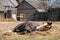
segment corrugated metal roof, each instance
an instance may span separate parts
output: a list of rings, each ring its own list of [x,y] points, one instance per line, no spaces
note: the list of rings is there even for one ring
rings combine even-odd
[[[0,0],[0,11],[4,11],[4,7],[5,5],[9,5],[9,4],[8,0]]]
[[[5,6],[15,7],[17,4],[16,0],[10,1],[12,0],[0,0],[0,11],[4,11],[5,9],[4,5]],[[14,4],[14,5],[13,6],[13,4]]]

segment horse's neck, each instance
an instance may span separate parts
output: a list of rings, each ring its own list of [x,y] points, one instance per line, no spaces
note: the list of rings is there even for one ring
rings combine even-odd
[[[44,24],[37,27],[35,28],[38,29],[42,28],[47,25],[47,23],[44,23]]]

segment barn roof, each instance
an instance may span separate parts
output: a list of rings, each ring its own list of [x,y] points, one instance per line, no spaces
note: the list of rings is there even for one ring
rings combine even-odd
[[[46,2],[42,1],[26,1],[37,9],[42,9],[40,8],[47,9],[50,7]]]
[[[35,1],[23,0],[25,1],[20,1],[19,5],[16,7],[21,6],[22,3],[22,7],[18,8],[21,9],[35,9],[40,12],[46,12],[47,10],[45,9],[50,9],[51,8],[46,2],[40,1]],[[23,7],[23,5],[24,5],[24,6]],[[31,7],[28,7],[29,6]]]
[[[27,2],[35,8],[38,9],[43,9],[56,8],[60,8],[60,0],[56,0],[51,6],[46,2],[40,1],[41,0],[35,1],[24,0]],[[18,5],[17,0],[0,0],[0,11],[4,11],[4,6],[8,6],[15,7]],[[18,2],[22,2],[22,0],[18,0]]]

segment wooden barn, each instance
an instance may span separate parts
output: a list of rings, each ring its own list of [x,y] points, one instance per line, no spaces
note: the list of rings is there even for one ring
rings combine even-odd
[[[48,11],[48,7],[49,8],[51,7],[42,1],[43,2],[35,2],[37,1],[33,2],[34,1],[31,2],[23,0],[23,1],[19,3],[20,4],[16,7],[17,9],[17,20],[20,21],[44,21],[45,19],[45,22],[48,18],[47,15]]]
[[[28,20],[37,21],[45,21],[49,19],[49,20],[54,21],[60,21],[60,6],[58,5],[60,2],[58,1],[54,1],[56,2],[51,5],[51,6],[46,3],[47,2],[39,1],[40,2],[36,1],[23,0],[23,1],[19,3],[20,4],[16,7],[17,9],[17,20],[22,21],[28,21],[26,20],[30,21]],[[57,5],[57,6],[56,7],[56,5]]]
[[[19,21],[29,21],[29,20],[33,20],[34,15],[33,14],[36,13],[37,10],[30,4],[28,2],[24,1],[23,2],[19,3],[19,5],[16,7],[17,8],[17,20],[19,20]],[[32,15],[33,15],[33,16]],[[31,17],[30,16],[31,16]],[[30,18],[29,17],[30,17]],[[31,19],[30,19],[31,18]]]

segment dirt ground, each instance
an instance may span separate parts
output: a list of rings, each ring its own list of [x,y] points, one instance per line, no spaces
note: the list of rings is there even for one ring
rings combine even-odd
[[[0,36],[5,37],[3,38],[7,37],[5,38],[11,37],[9,38],[18,37],[23,37],[27,36],[25,37],[32,36],[32,38],[35,37],[40,36],[38,37],[43,37],[41,36],[46,37],[60,37],[60,22],[53,22],[52,27],[50,30],[46,31],[35,31],[30,34],[20,35],[17,34],[12,32],[9,33],[8,30],[12,29],[18,25],[19,24],[23,22],[6,22],[8,23],[4,22],[0,22]],[[40,25],[45,22],[39,22]],[[37,23],[38,23],[38,22],[37,21]],[[6,33],[8,34],[5,34]]]

